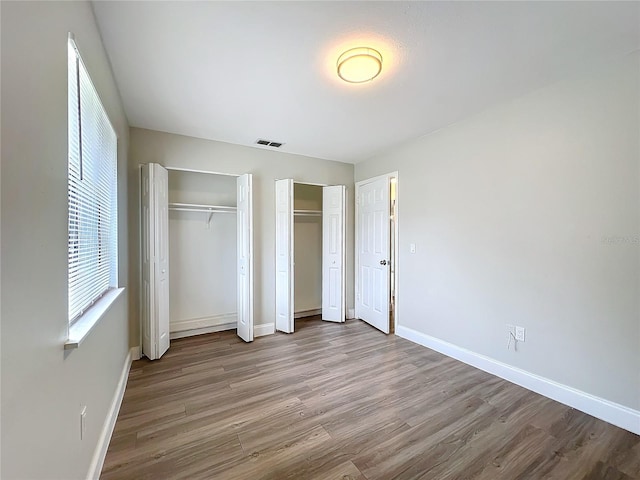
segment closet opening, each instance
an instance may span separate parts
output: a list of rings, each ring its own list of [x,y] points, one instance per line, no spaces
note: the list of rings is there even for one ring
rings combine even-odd
[[[297,320],[322,314],[322,209],[323,187],[315,185],[294,182],[294,286],[294,319]]]
[[[346,187],[342,185],[326,186],[295,181],[291,179],[276,180],[276,330],[287,333],[295,332],[295,319],[320,314],[323,320],[343,323],[346,317],[345,288],[346,262],[345,237],[346,228],[345,223]]]
[[[171,339],[224,330],[237,329],[237,334],[245,341],[253,341],[253,266],[252,179],[250,174],[236,175],[176,168],[165,168],[158,164],[141,165],[141,234],[142,284],[141,313],[142,351],[150,360],[160,358],[169,347]]]
[[[170,335],[171,339],[236,328],[237,262],[237,234],[236,177],[232,176],[172,169],[168,169],[169,193],[169,274]]]

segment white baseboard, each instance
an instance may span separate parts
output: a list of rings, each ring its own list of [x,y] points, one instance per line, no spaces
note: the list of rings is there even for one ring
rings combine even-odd
[[[479,354],[409,328],[399,325],[396,330],[396,335],[436,351],[511,382],[612,424],[636,434],[640,435],[640,411],[635,410],[559,383]]]
[[[294,319],[302,318],[322,314],[322,308],[317,308],[313,309],[310,309],[302,310],[294,312]]]
[[[227,323],[203,328],[199,328],[170,333],[170,338],[171,340],[205,334],[229,330],[235,330],[237,327],[236,321],[232,323]]]
[[[142,358],[141,351],[141,347],[139,346],[135,346],[137,347],[133,347],[130,349],[131,357],[131,361],[133,361],[138,360]]]
[[[273,323],[268,323],[266,324],[254,325],[254,338],[273,334],[275,333],[275,324]]]
[[[294,312],[294,319],[317,315],[322,315],[322,308],[301,310]],[[356,318],[355,315],[355,309],[347,309],[346,315],[346,319],[352,319]]]
[[[125,391],[132,360],[140,358],[140,351],[139,347],[132,347],[129,351],[124,363],[122,372],[113,397],[112,402],[99,437],[97,445],[87,475],[87,479],[94,480],[99,479],[104,463],[111,438]]]
[[[170,339],[199,334],[232,329],[235,329],[237,325],[237,314],[234,312],[189,319],[174,320],[170,322]],[[193,332],[198,330],[198,334]],[[182,332],[188,332],[185,334]]]

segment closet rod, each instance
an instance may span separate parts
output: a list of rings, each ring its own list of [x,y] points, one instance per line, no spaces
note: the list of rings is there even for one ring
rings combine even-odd
[[[236,209],[226,209],[206,208],[208,209],[202,208],[193,208],[173,207],[169,207],[169,210],[174,211],[202,212],[207,213],[227,213],[236,214]]]
[[[322,216],[322,211],[320,210],[294,210],[294,215],[297,216]]]
[[[204,211],[229,212],[233,213],[238,209],[234,206],[224,206],[218,205],[200,204],[178,203],[169,203],[168,207],[170,210],[193,211]]]

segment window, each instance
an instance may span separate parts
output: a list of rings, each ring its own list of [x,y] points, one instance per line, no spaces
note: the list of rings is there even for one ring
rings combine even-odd
[[[83,313],[112,288],[117,287],[117,137],[70,34],[68,45],[68,214],[68,308],[69,323],[73,324]]]

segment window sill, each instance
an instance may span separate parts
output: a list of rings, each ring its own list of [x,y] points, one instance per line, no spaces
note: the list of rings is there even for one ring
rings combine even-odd
[[[106,293],[71,326],[69,328],[69,337],[64,345],[64,349],[67,350],[78,348],[99,321],[107,312],[115,301],[121,294],[125,288],[114,288]]]

